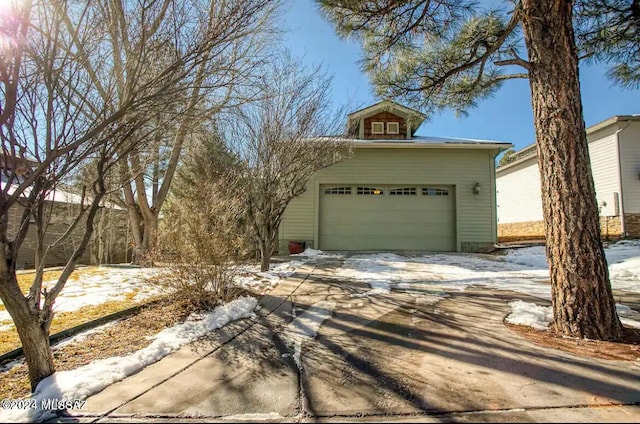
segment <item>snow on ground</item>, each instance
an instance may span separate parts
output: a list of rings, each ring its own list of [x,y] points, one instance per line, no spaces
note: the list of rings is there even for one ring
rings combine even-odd
[[[471,285],[488,285],[498,288],[522,291],[545,299],[549,297],[549,287],[540,282],[548,278],[548,270],[534,269],[527,266],[497,259],[466,254],[429,254],[408,257],[390,253],[358,255],[345,259],[342,267],[336,271],[336,277],[344,279],[349,279],[369,284],[372,290],[362,295],[368,295],[387,292],[393,288],[402,289],[411,293],[420,293],[441,298],[448,291],[460,291]]]
[[[99,267],[96,271],[86,276],[80,271],[81,278],[77,280],[70,279],[61,293],[56,300],[54,306],[54,311],[59,312],[74,311],[88,305],[94,305],[110,301],[124,300],[131,293],[136,293],[132,300],[138,302],[159,293],[158,287],[149,283],[146,279],[156,276],[163,271],[159,268],[115,267]],[[44,282],[44,287],[48,288],[54,285],[56,281]]]
[[[524,325],[532,327],[541,330],[546,330],[553,319],[553,311],[551,306],[540,306],[533,303],[518,301],[508,303],[512,307],[512,312],[507,316],[506,321],[513,324]],[[621,322],[631,327],[640,328],[640,313],[633,310],[626,305],[616,304],[616,309]]]
[[[616,304],[616,309],[621,323],[635,328],[640,328],[640,312],[635,311],[626,305]]]
[[[447,292],[464,290],[471,285],[518,292],[549,301],[551,294],[549,283],[549,273],[544,246],[534,246],[525,248],[509,249],[505,255],[443,254],[401,255],[389,253],[383,253],[356,255],[345,258],[343,266],[336,271],[336,277],[365,283],[372,287],[369,291],[351,296],[358,297],[387,293],[392,290],[402,290],[414,296],[417,304],[433,304],[445,297]],[[613,288],[626,291],[640,293],[640,240],[619,242],[605,249],[610,271],[610,277]],[[535,328],[546,328],[543,317],[549,316],[544,307],[522,302],[516,306],[511,319],[531,322]],[[630,309],[626,311],[619,308],[618,312],[623,323],[632,326],[640,326],[640,314]]]
[[[300,357],[303,342],[308,339],[313,339],[322,324],[326,319],[331,317],[332,313],[336,306],[335,303],[328,301],[321,301],[316,303],[306,310],[287,325],[283,334],[283,339],[294,349],[293,358],[299,368],[301,366]]]
[[[505,255],[431,254],[412,256],[382,253],[345,257],[342,267],[337,269],[335,277],[363,282],[372,288],[359,296],[368,296],[390,293],[394,290],[402,290],[416,297],[416,304],[434,304],[452,291],[460,291],[472,285],[524,293],[546,300],[550,299],[549,275],[544,248],[540,246],[509,250]],[[83,399],[209,332],[233,320],[251,315],[257,304],[254,298],[242,298],[220,307],[210,314],[195,315],[183,323],[159,333],[151,345],[128,356],[105,359],[74,370],[57,373],[42,382],[33,396],[39,401],[43,399]],[[113,274],[115,283],[111,284],[111,276],[80,281],[80,286],[65,293],[68,300],[60,303],[63,309],[84,303],[80,298],[94,299],[90,303],[120,295],[145,276],[146,271],[135,268],[139,274],[124,267]],[[640,241],[624,241],[605,249],[609,263],[612,286],[617,289],[640,293]],[[294,359],[299,366],[303,341],[314,337],[322,324],[332,313],[336,306],[333,302],[323,301],[313,305],[290,323],[282,336],[293,348]],[[274,287],[281,279],[290,275],[306,260],[325,257],[341,257],[308,248],[297,260],[273,265],[269,272],[261,273],[254,267],[243,267],[235,283],[247,287],[254,287],[260,284]],[[552,319],[551,308],[521,301],[511,302],[513,312],[507,317],[508,322],[530,325],[536,328],[546,328]],[[49,417],[50,413],[44,410],[26,411],[6,410],[0,412],[0,421],[33,421]],[[623,305],[615,305],[623,323],[640,327],[640,314]]]
[[[133,294],[132,300],[139,302],[160,292],[158,286],[148,283],[147,279],[159,274],[163,270],[158,268],[118,267],[101,266],[91,269],[78,269],[79,278],[70,278],[61,293],[56,300],[53,308],[55,312],[67,312],[74,311],[86,306],[99,304],[109,301],[117,301],[124,300]],[[1,310],[0,315],[0,331],[6,331],[14,328],[10,315],[6,310]],[[44,288],[51,288],[57,280],[50,280],[43,283]]]
[[[89,270],[83,269],[78,270],[80,278],[69,280],[54,304],[54,311],[59,312],[75,311],[85,306],[96,305],[109,301],[118,301],[123,300],[135,293],[132,299],[137,303],[158,293],[162,290],[158,285],[147,282],[147,279],[158,275],[166,270],[162,268],[142,268],[131,266],[104,266]],[[268,272],[261,273],[258,266],[240,266],[235,280],[236,284],[246,288],[261,287],[263,293],[272,289],[283,279],[291,275],[303,262],[295,260],[272,265]],[[14,328],[13,322],[7,310],[1,310],[0,315],[0,332],[10,330]],[[50,287],[56,282],[52,280],[44,283],[44,287]]]
[[[148,365],[155,362],[184,345],[201,337],[213,330],[221,327],[235,320],[254,316],[253,312],[257,306],[257,299],[250,297],[241,297],[217,308],[209,313],[192,316],[184,322],[164,330],[156,335],[153,342],[145,348],[124,357],[114,357],[96,361],[74,370],[57,372],[40,383],[30,400],[34,401],[35,409],[8,409],[0,410],[0,422],[40,422],[54,417],[54,411],[41,408],[44,400],[53,399],[82,400],[110,385],[138,371]]]
[[[235,284],[249,290],[259,291],[263,295],[277,286],[281,280],[286,278],[293,274],[296,269],[303,265],[302,261],[293,260],[281,263],[271,264],[270,268],[268,272],[259,272],[259,266],[254,265],[252,266],[244,265],[237,268],[234,280]]]
[[[390,292],[393,282],[403,277],[402,269],[405,264],[398,255],[387,253],[380,253],[371,255],[357,256],[345,259],[344,263],[338,271],[338,276],[342,278],[365,282],[373,289],[363,294],[354,294],[353,297],[358,297],[386,293]]]
[[[321,258],[341,258],[345,256],[338,253],[330,253],[315,249],[307,247],[302,253],[289,255],[295,257],[302,257],[310,259]]]
[[[553,311],[551,306],[541,306],[531,303],[518,300],[509,303],[513,311],[506,317],[506,322],[513,324],[529,326],[539,330],[546,330],[553,319]]]

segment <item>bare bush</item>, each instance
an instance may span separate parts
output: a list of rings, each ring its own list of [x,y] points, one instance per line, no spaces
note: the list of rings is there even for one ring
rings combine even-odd
[[[198,310],[205,310],[236,296],[241,291],[232,283],[236,273],[235,262],[251,255],[245,232],[244,215],[240,199],[227,196],[221,181],[220,168],[211,165],[212,159],[224,160],[225,150],[216,137],[201,134],[187,154],[175,182],[175,189],[169,199],[160,227],[161,250],[156,250],[154,261],[166,263],[171,271],[161,284],[177,296],[185,299]],[[231,167],[232,156],[226,156]]]

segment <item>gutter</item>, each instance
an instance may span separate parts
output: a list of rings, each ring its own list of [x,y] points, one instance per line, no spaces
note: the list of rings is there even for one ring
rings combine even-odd
[[[514,146],[509,143],[436,143],[404,142],[365,142],[354,142],[350,145],[355,148],[423,148],[427,149],[431,148],[444,149],[498,149],[502,151]]]

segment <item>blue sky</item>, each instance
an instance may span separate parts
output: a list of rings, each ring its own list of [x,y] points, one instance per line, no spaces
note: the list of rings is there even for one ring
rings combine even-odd
[[[361,50],[357,42],[341,40],[336,34],[332,26],[321,17],[313,0],[290,0],[285,7],[284,25],[289,31],[285,36],[285,43],[296,56],[304,55],[305,60],[313,64],[322,63],[334,77],[333,94],[337,104],[349,103],[360,106],[366,106],[380,100],[373,96],[373,90],[366,75],[361,71],[357,62],[361,57]],[[493,98],[480,102],[476,108],[470,110],[468,117],[456,117],[452,111],[442,112],[423,124],[416,134],[447,137],[457,137],[496,140],[513,143],[519,149],[534,142],[534,128],[528,80],[507,81]],[[640,92],[636,90],[624,90],[612,85],[606,77],[605,67],[583,65],[580,70],[585,123],[589,127],[614,115],[635,114],[640,113]]]

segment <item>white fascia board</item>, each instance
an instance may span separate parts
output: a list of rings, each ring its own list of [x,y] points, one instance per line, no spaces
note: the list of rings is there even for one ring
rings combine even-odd
[[[399,141],[397,142],[355,142],[351,144],[355,148],[396,148],[400,149],[404,148],[439,149],[495,149],[506,150],[514,146],[509,143],[419,143],[408,141]]]
[[[617,115],[586,128],[586,132],[587,136],[595,132],[606,128],[619,122],[640,121],[640,115]],[[522,163],[532,158],[537,156],[537,152],[535,149],[533,152],[519,159],[496,169],[496,173],[499,173],[512,167]],[[597,139],[592,140],[587,140],[589,144]],[[530,145],[524,147],[521,151],[530,147]],[[517,154],[518,152],[513,153]]]

